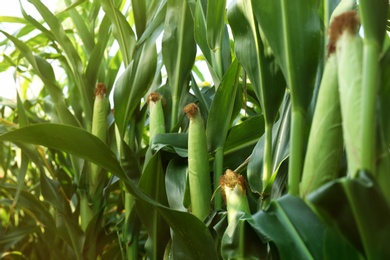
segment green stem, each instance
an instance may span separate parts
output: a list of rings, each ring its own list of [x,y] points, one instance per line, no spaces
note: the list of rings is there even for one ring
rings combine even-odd
[[[218,186],[218,181],[221,177],[223,174],[223,148],[221,147],[217,147],[215,155],[214,166],[214,188],[213,186],[214,191],[217,190]],[[214,201],[214,209],[216,209],[217,210],[222,208],[222,196],[220,192],[218,192],[215,194]]]
[[[303,111],[292,108],[292,119],[290,141],[290,152],[289,167],[288,184],[288,188],[289,194],[294,196],[298,196],[299,192],[299,186],[303,165],[303,156],[304,140],[303,135],[304,137],[305,123],[305,115]]]
[[[130,214],[133,209],[135,201],[133,196],[125,190],[125,226],[128,227],[132,224],[128,223],[130,222]],[[137,234],[133,234],[131,243],[126,249],[127,259],[131,260],[132,259],[138,259],[138,243],[137,238],[138,240],[138,236]],[[124,234],[124,238],[128,237],[128,234]],[[125,238],[126,244],[128,244],[129,240],[128,242]],[[124,229],[127,230],[129,229]]]
[[[83,231],[87,231],[86,230],[93,216],[93,212],[91,206],[90,208],[89,201],[87,191],[83,190],[80,190],[80,217],[81,227]]]
[[[361,168],[375,175],[375,134],[376,124],[375,115],[376,103],[377,83],[379,67],[378,60],[380,49],[376,42],[364,40],[363,59],[362,91],[362,131],[362,148],[361,153],[362,163]]]
[[[267,124],[265,128],[265,135],[264,150],[263,171],[262,181],[263,183],[263,192],[266,187],[269,180],[272,174],[272,124]]]
[[[170,130],[172,131],[175,127],[177,123],[178,113],[179,101],[179,97],[173,95],[172,98],[172,106]]]
[[[125,228],[126,226],[125,231],[123,235],[123,239],[125,242],[126,248],[125,248],[127,259],[131,260],[132,259],[138,259],[138,235],[140,234],[132,234],[132,240],[130,245],[129,242],[131,242],[127,240],[129,236],[127,233],[130,229],[126,228],[130,226],[130,215],[135,203],[135,199],[134,198],[131,194],[126,191],[125,192]],[[117,143],[117,149],[119,154],[119,158],[122,158],[124,155],[123,141],[117,125],[115,125],[115,135]]]
[[[219,78],[222,79],[223,77],[223,66],[222,51],[222,47],[220,46],[215,50],[216,62],[216,71]]]

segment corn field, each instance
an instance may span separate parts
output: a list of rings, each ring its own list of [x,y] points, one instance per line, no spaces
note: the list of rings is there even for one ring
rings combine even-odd
[[[55,9],[49,8],[40,0],[19,0],[21,16],[0,16],[0,72],[11,71],[17,83],[16,99],[0,98],[0,259],[318,259],[390,259],[390,220],[390,24],[389,0],[233,0],[58,0]],[[10,31],[2,27],[12,23],[17,29]],[[0,92],[10,87],[1,83]]]

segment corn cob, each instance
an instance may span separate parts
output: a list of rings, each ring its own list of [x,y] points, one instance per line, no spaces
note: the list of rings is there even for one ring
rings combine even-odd
[[[109,104],[106,95],[106,86],[102,83],[98,83],[95,92],[95,97],[93,113],[92,126],[92,134],[96,136],[104,142],[106,142],[107,126],[107,118],[108,108]],[[91,166],[91,172],[89,182],[90,190],[90,194],[92,198],[93,198],[98,189],[103,187],[104,183],[105,175],[100,174],[101,168],[93,163]]]
[[[201,220],[204,221],[209,214],[211,209],[210,205],[211,197],[211,191],[210,170],[205,130],[203,120],[196,104],[191,103],[184,107],[184,110],[190,120],[188,134],[188,161],[189,181],[191,205],[192,213]]]
[[[303,198],[309,193],[327,182],[337,177],[339,164],[343,149],[343,145],[341,119],[337,72],[337,63],[335,53],[330,53],[327,60],[324,71],[319,91],[311,128],[310,133],[300,188],[300,194]]]
[[[361,118],[362,104],[362,72],[363,46],[362,39],[358,36],[359,20],[355,11],[349,11],[335,17],[330,27],[330,49],[335,49],[337,58],[339,91],[342,116],[342,124],[343,134],[347,156],[348,166],[348,174],[353,177],[361,167],[362,163],[361,152],[363,148],[361,140],[362,138],[362,122]]]
[[[163,110],[162,103],[162,98],[160,94],[156,92],[152,92],[148,97],[147,101],[149,106],[150,114],[149,118],[150,120],[149,127],[150,143],[151,143],[153,138],[156,134],[160,134],[165,133],[165,123]]]
[[[228,169],[225,173],[220,179],[219,184],[221,188],[223,198],[227,206],[228,218],[228,223],[230,223],[236,219],[236,216],[239,211],[244,212],[250,215],[250,210],[246,194],[247,186],[246,182],[242,175],[238,174],[233,171]]]

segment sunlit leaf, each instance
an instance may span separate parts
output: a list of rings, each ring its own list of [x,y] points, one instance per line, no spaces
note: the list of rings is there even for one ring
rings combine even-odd
[[[121,50],[124,61],[125,66],[129,65],[132,59],[135,48],[136,41],[134,33],[128,22],[124,16],[120,11],[114,4],[114,1],[110,0],[102,0],[101,4],[104,11],[110,19],[113,26],[113,34],[119,45]]]

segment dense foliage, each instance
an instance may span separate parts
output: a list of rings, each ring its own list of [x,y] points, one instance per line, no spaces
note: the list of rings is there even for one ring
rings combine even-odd
[[[390,101],[390,40],[388,35],[390,12],[388,0],[326,0],[235,0],[227,5],[226,0],[97,0],[59,1],[56,10],[50,10],[39,0],[20,0],[22,17],[0,16],[0,22],[20,24],[18,31],[2,31],[0,71],[12,70],[19,83],[16,101],[0,98],[0,252],[3,259],[358,259],[385,259],[390,257],[390,249],[387,245],[390,238],[390,119],[388,115]],[[40,13],[37,17],[28,14],[26,5]]]

